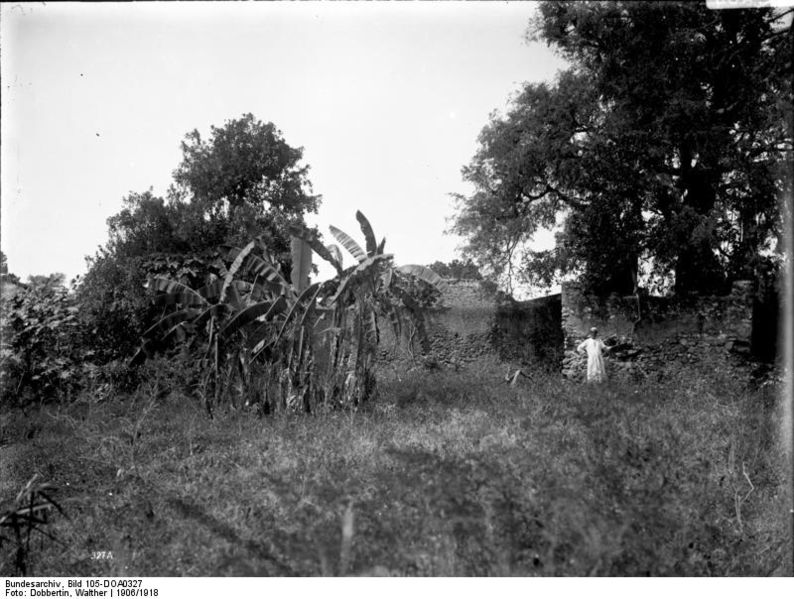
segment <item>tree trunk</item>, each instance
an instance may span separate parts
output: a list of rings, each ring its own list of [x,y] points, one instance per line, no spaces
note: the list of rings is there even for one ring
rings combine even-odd
[[[715,183],[712,170],[699,165],[695,167],[691,167],[692,153],[686,149],[681,150],[682,181],[686,192],[683,202],[682,211],[689,209],[695,216],[684,231],[684,241],[676,263],[675,290],[677,294],[699,293],[706,294],[723,293],[726,283],[725,272],[716,255],[714,246],[716,240],[709,230],[708,220],[716,202]]]

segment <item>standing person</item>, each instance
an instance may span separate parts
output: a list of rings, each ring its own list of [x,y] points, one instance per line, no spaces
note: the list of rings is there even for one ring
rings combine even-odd
[[[577,346],[577,352],[581,353],[586,350],[587,356],[587,383],[594,382],[600,383],[606,381],[606,373],[603,353],[609,349],[598,337],[598,329],[594,327],[590,329],[590,337]]]

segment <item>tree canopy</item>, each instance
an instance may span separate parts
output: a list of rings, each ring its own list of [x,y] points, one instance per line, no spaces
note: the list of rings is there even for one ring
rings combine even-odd
[[[140,332],[151,317],[144,288],[147,275],[154,274],[171,276],[195,286],[209,273],[218,259],[220,246],[245,243],[254,236],[261,236],[276,261],[290,268],[290,226],[303,225],[306,212],[316,212],[321,197],[313,194],[308,177],[309,167],[301,164],[303,149],[290,147],[273,123],[263,123],[248,113],[240,118],[228,121],[221,127],[212,127],[207,140],[195,130],[187,134],[182,144],[182,161],[173,172],[174,181],[165,197],[156,196],[152,190],[130,193],[124,200],[122,210],[108,219],[109,240],[89,261],[89,268],[79,287],[81,302],[98,322],[97,334],[107,336],[107,346],[128,353],[137,346]]]
[[[204,251],[225,243],[237,243],[264,232],[270,236],[274,253],[289,253],[288,225],[302,223],[306,212],[316,212],[321,198],[313,194],[307,174],[310,167],[300,164],[303,149],[290,147],[274,124],[258,121],[252,114],[244,114],[241,118],[227,121],[222,128],[212,127],[209,139],[204,140],[197,130],[188,133],[181,144],[183,159],[173,173],[174,184],[169,188],[166,198],[156,197],[151,191],[129,194],[124,200],[123,209],[108,220],[110,238],[106,250],[116,255],[142,255],[157,252],[178,254]]]
[[[454,259],[447,263],[437,261],[427,266],[440,277],[449,279],[470,280],[482,280],[482,276],[476,264],[470,259],[464,260]]]
[[[464,251],[492,273],[547,285],[565,275],[577,274],[590,289],[631,293],[636,285],[640,262],[651,266],[653,275],[674,278],[676,292],[719,292],[732,280],[749,276],[778,249],[782,232],[778,199],[786,169],[791,169],[791,30],[784,12],[772,9],[710,11],[703,2],[543,2],[527,36],[553,45],[572,65],[552,83],[528,83],[514,99],[506,115],[494,114],[479,138],[479,150],[462,174],[476,189],[470,196],[458,196],[459,208],[453,229],[468,240]],[[549,251],[528,251],[524,245],[539,229],[561,224],[557,246]]]

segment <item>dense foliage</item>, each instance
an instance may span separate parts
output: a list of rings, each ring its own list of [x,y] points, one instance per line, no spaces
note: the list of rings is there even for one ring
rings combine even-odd
[[[91,357],[91,352],[83,341],[85,332],[78,317],[79,307],[62,283],[63,275],[32,278],[28,284],[17,286],[11,297],[0,300],[0,326],[2,330],[2,345],[0,353],[0,395],[4,398],[3,403],[24,402],[25,398],[34,397],[45,399],[58,393],[67,395],[81,385],[86,374],[85,361]]]
[[[203,139],[198,131],[189,132],[182,144],[183,159],[173,174],[174,181],[165,198],[156,196],[151,190],[127,195],[121,212],[108,219],[109,241],[89,261],[89,270],[78,286],[78,298],[94,328],[96,347],[104,359],[130,357],[138,345],[141,335],[154,317],[145,283],[151,275],[168,275],[188,285],[197,285],[210,275],[218,276],[226,253],[222,246],[242,245],[255,236],[261,237],[277,261],[287,270],[290,265],[290,246],[289,227],[303,224],[304,215],[317,209],[320,197],[312,194],[307,175],[309,167],[300,165],[303,150],[290,147],[272,123],[263,123],[248,114],[211,129],[209,139]]]
[[[482,280],[482,276],[476,264],[470,259],[462,260],[458,259],[454,259],[447,263],[437,261],[428,266],[437,274],[443,278],[463,280]]]
[[[471,196],[459,196],[459,210],[453,230],[467,238],[466,253],[488,268],[491,275],[547,284],[566,274],[577,273],[593,291],[633,292],[642,260],[657,277],[674,277],[676,292],[721,291],[730,280],[752,276],[760,264],[782,249],[778,195],[792,166],[791,12],[777,9],[709,10],[703,2],[544,2],[528,37],[544,41],[558,49],[571,65],[553,84],[527,83],[505,116],[496,114],[480,134],[480,149],[462,173],[476,188]],[[540,228],[563,224],[556,249],[543,252],[525,251],[525,244]]]
[[[302,151],[288,147],[272,124],[262,124],[247,115],[213,130],[207,142],[194,130],[182,145],[184,157],[165,200],[150,191],[128,195],[120,212],[109,219],[109,240],[89,262],[89,272],[68,292],[61,278],[36,277],[17,290],[3,260],[3,290],[13,290],[4,309],[3,386],[22,403],[72,391],[115,379],[136,380],[136,368],[156,355],[155,380],[200,398],[210,415],[221,400],[237,407],[256,404],[264,412],[285,408],[312,411],[319,405],[357,405],[376,394],[374,368],[381,327],[390,325],[399,336],[405,323],[423,335],[422,310],[439,299],[438,276],[425,266],[395,266],[363,214],[356,213],[365,239],[364,247],[333,226],[330,231],[358,263],[343,270],[340,247],[323,245],[316,230],[308,228],[302,219],[306,211],[316,210],[319,198],[310,194],[306,167],[298,166]],[[338,275],[327,282],[310,284],[312,250],[333,265]]]
[[[163,307],[162,317],[144,334],[145,342],[136,358],[141,360],[159,350],[176,349],[184,366],[198,373],[190,391],[198,393],[210,415],[222,397],[235,405],[258,405],[264,413],[288,408],[311,412],[321,405],[356,406],[375,395],[375,357],[381,328],[387,320],[398,334],[406,317],[422,331],[423,284],[431,288],[440,280],[431,270],[417,265],[393,267],[391,255],[384,253],[385,239],[377,244],[371,225],[361,212],[356,214],[366,241],[365,250],[348,235],[332,226],[331,232],[358,263],[343,270],[339,247],[323,245],[312,230],[294,227],[293,266],[290,282],[260,236],[241,248],[231,248],[227,268],[222,262],[220,276],[209,274],[199,287],[161,275],[150,279],[149,286],[156,293],[153,303]],[[328,281],[310,284],[308,274],[312,249],[334,266],[338,276]]]

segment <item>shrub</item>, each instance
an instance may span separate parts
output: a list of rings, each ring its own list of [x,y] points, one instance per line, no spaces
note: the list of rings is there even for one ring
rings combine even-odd
[[[10,401],[25,403],[37,398],[43,400],[52,398],[59,392],[73,393],[80,384],[87,371],[87,363],[94,353],[86,343],[87,337],[78,316],[79,308],[73,296],[62,286],[37,283],[33,283],[24,287],[11,298],[3,301],[1,326],[3,334],[2,359],[2,378],[0,382],[3,397]]]

